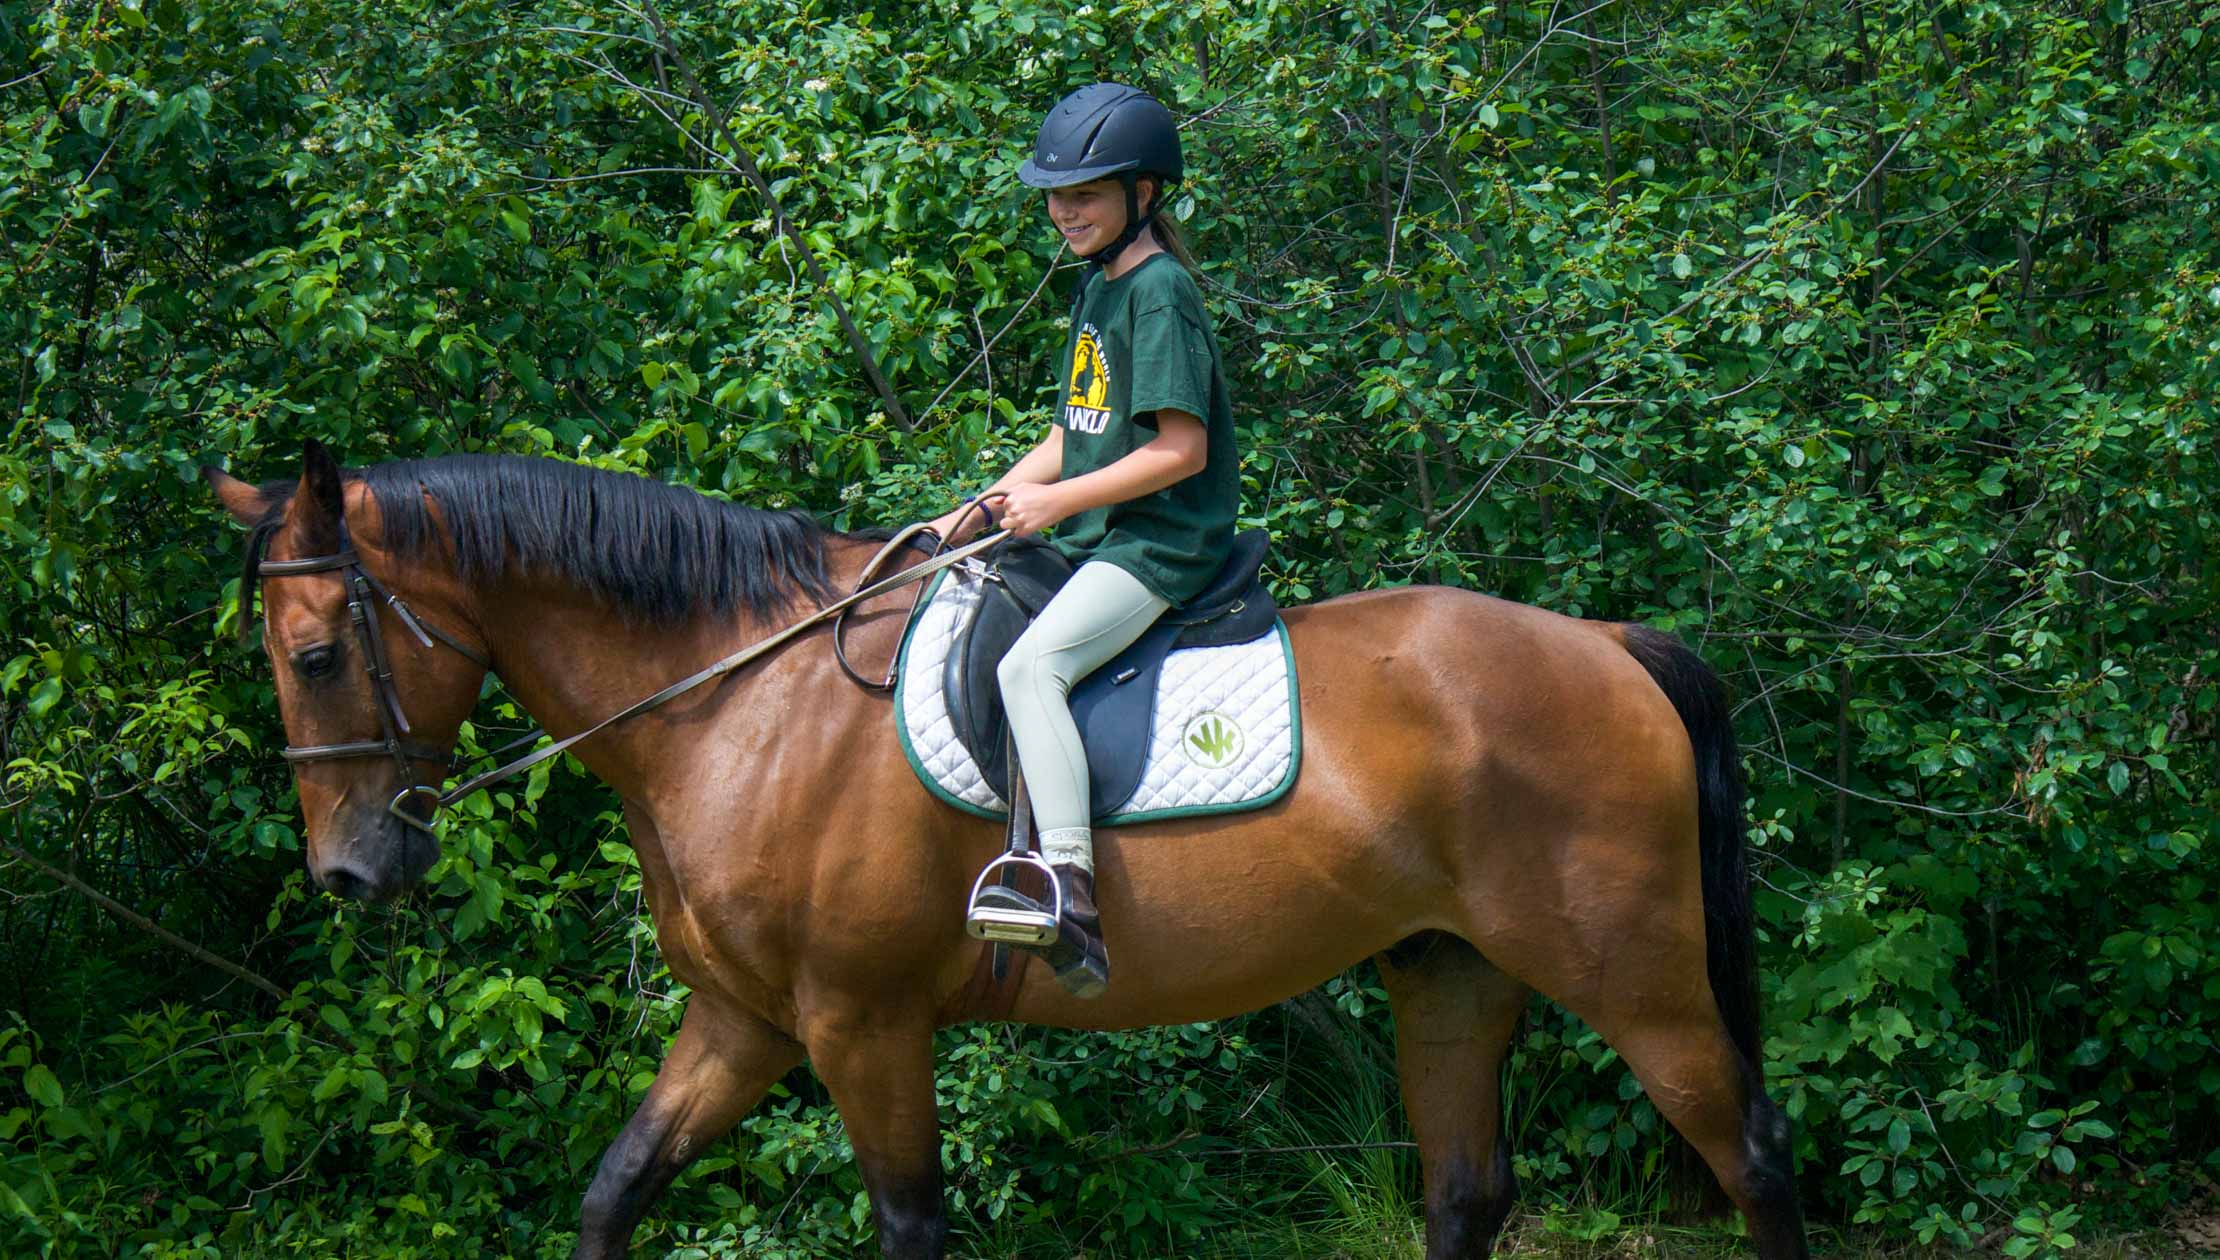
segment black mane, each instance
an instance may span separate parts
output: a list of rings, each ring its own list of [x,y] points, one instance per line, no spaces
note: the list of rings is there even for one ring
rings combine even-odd
[[[498,455],[454,455],[439,458],[391,462],[345,472],[345,480],[362,483],[378,502],[386,547],[407,558],[442,557],[451,539],[453,560],[466,583],[487,583],[519,571],[566,577],[609,605],[647,625],[670,626],[697,614],[742,612],[766,620],[799,592],[825,603],[833,597],[825,569],[824,542],[831,534],[806,512],[751,509],[642,476],[610,472],[551,459]]]

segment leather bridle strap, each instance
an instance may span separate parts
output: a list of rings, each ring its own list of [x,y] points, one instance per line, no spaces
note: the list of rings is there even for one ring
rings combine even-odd
[[[417,617],[404,601],[390,592],[365,571],[360,571],[368,589],[390,606],[416,638],[427,648],[436,640],[484,668],[491,670],[491,660],[483,653],[434,625]],[[264,578],[306,574],[345,568],[360,570],[359,556],[351,548],[326,556],[284,561],[261,561],[257,567],[257,575]]]
[[[947,568],[1004,540],[1009,531],[1001,531],[952,551],[948,551],[854,592],[797,622],[694,673],[572,735],[541,748],[531,754],[474,777],[440,795],[437,806],[448,806],[491,784],[524,772],[558,755],[613,724],[648,711],[764,655],[853,606]]]
[[[856,579],[856,587],[860,588],[874,576],[888,557],[904,547],[925,547],[918,535],[930,535],[933,541],[927,551],[928,558],[940,555],[946,543],[923,523],[914,523],[897,532],[863,568]],[[893,691],[900,659],[899,647],[882,679],[866,679],[851,664],[845,652],[843,634],[845,618],[852,608],[844,609],[834,619],[832,642],[836,661],[851,680],[870,691]],[[995,513],[986,504],[1009,497],[1007,491],[988,491],[967,501],[951,530],[951,535],[960,535],[972,511],[980,512],[988,529],[996,524]],[[927,592],[927,586],[920,581],[904,624],[913,622]]]
[[[383,738],[283,748],[282,755],[288,762],[299,763],[366,756],[392,756],[404,786],[388,805],[389,812],[406,824],[431,835],[430,819],[417,817],[402,806],[413,797],[437,793],[437,789],[417,782],[413,768],[418,761],[445,765],[445,752],[411,739],[412,729],[401,703],[384,643],[376,604],[384,601],[427,649],[438,640],[482,667],[490,669],[489,657],[419,619],[398,596],[384,588],[364,570],[341,521],[339,550],[324,556],[279,561],[261,560],[254,571],[259,579],[339,571],[346,588],[349,616],[371,685]]]

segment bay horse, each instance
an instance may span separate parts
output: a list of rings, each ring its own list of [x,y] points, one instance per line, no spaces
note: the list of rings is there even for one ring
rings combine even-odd
[[[1300,684],[1303,760],[1294,790],[1263,810],[1105,829],[1097,836],[1098,897],[1116,978],[1099,1000],[1070,997],[1041,965],[1018,965],[998,981],[962,925],[972,875],[1001,850],[1000,826],[935,801],[899,752],[892,703],[838,674],[823,627],[662,707],[594,733],[573,752],[620,797],[662,954],[692,992],[667,1059],[585,1191],[577,1258],[620,1257],[652,1199],[806,1056],[839,1108],[870,1196],[882,1257],[941,1258],[947,1238],[932,1054],[936,1027],[985,1018],[1090,1030],[1211,1020],[1266,1007],[1372,956],[1392,1002],[1401,1090],[1421,1158],[1428,1260],[1488,1256],[1514,1199],[1498,1081],[1514,1028],[1535,990],[1563,1004],[1612,1045],[1742,1213],[1763,1260],[1807,1257],[1786,1118],[1762,1091],[1740,771],[1720,679],[1677,639],[1639,625],[1584,621],[1458,589],[1415,586],[1355,593],[1284,611]],[[341,897],[388,900],[417,882],[439,853],[408,794],[429,791],[489,669],[551,734],[577,733],[685,673],[798,620],[856,579],[876,541],[825,529],[804,513],[747,509],[653,480],[537,458],[457,456],[344,470],[312,441],[297,479],[252,485],[208,469],[216,496],[251,533],[244,598],[263,582],[263,621],[316,882]],[[891,661],[911,603],[907,591],[865,605],[850,650]]]

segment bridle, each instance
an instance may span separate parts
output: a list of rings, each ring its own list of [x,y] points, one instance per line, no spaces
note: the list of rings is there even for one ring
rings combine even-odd
[[[686,677],[576,733],[445,790],[415,778],[414,762],[450,763],[447,753],[408,738],[413,732],[395,686],[376,605],[382,600],[426,648],[440,642],[489,672],[494,668],[488,655],[420,618],[364,569],[341,518],[338,549],[329,555],[281,561],[259,560],[254,569],[260,579],[341,571],[347,589],[349,614],[375,697],[384,738],[283,748],[282,755],[290,763],[386,755],[394,758],[404,786],[387,805],[388,812],[410,827],[437,838],[433,824],[441,810],[491,784],[524,772],[613,724],[649,710],[774,650],[819,623],[840,617],[853,606],[961,562],[1010,536],[1000,531],[952,550],[937,552],[929,559],[868,586],[863,585],[891,553],[910,545],[924,527],[915,524],[898,533],[863,569],[856,590],[805,618]],[[545,736],[545,729],[538,729],[493,751],[493,759]],[[405,806],[419,796],[429,801],[428,813],[421,817]]]
[[[261,560],[255,568],[258,579],[341,571],[347,594],[349,616],[376,701],[383,739],[284,747],[282,757],[293,763],[361,757],[392,756],[405,786],[388,804],[388,812],[411,827],[436,836],[430,823],[446,802],[437,786],[419,783],[414,774],[414,762],[448,763],[447,753],[408,738],[414,732],[397,693],[376,605],[382,600],[427,649],[440,642],[489,672],[493,668],[489,656],[421,619],[399,597],[381,585],[363,568],[341,519],[338,551],[323,556],[281,561]],[[428,795],[433,801],[431,818],[421,818],[404,807],[411,798]]]

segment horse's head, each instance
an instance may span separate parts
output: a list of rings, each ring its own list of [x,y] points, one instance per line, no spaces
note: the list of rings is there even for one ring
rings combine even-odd
[[[485,670],[481,636],[438,629],[470,627],[465,591],[445,566],[426,567],[384,548],[377,502],[360,483],[348,481],[329,452],[311,440],[298,483],[272,482],[256,487],[209,468],[205,476],[233,517],[253,531],[241,595],[248,615],[258,577],[261,583],[265,649],[272,665],[305,827],[309,870],[323,887],[350,899],[389,900],[418,880],[439,856],[427,806],[445,775],[446,752],[474,704]]]

